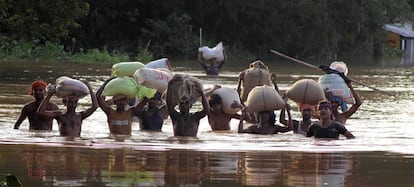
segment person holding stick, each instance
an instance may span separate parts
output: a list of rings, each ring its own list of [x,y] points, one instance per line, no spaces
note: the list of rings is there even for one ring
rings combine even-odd
[[[355,100],[355,103],[348,109],[345,102],[341,99],[335,96],[330,92],[326,92],[326,98],[331,102],[332,106],[332,111],[333,119],[338,122],[345,124],[347,120],[348,119],[355,113],[362,104],[362,100],[358,94],[354,89],[352,85],[352,81],[342,72],[332,69],[329,67],[325,65],[321,65],[318,67],[327,73],[331,74],[332,73],[338,74],[344,80],[351,92],[351,93]],[[339,112],[338,107],[339,109],[340,105],[343,112]]]

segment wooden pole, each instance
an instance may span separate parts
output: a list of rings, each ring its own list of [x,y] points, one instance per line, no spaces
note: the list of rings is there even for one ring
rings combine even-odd
[[[323,71],[323,70],[319,68],[319,67],[297,59],[286,55],[272,49],[269,51],[272,53],[280,56],[293,61],[309,67]],[[366,84],[352,78],[348,77],[348,79],[360,85],[362,85],[379,92],[387,94],[393,96],[395,96],[395,94],[381,90]]]
[[[202,28],[200,28],[199,31],[199,47],[203,46],[202,45]]]

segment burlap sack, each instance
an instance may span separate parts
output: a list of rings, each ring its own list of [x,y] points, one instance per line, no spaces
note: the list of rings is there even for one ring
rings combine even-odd
[[[304,79],[297,81],[286,91],[288,98],[296,102],[296,103],[307,104],[315,105],[321,100],[325,99],[325,95],[322,87],[315,81],[311,79]]]
[[[66,76],[62,76],[56,79],[55,92],[56,96],[61,98],[65,96],[74,94],[81,98],[81,97],[85,97],[88,93],[89,95],[89,90],[87,86],[82,82],[76,79],[71,78]]]
[[[213,92],[213,94],[217,94],[221,97],[222,101],[222,109],[225,113],[230,114],[235,114],[242,109],[238,108],[232,108],[231,106],[234,101],[241,105],[240,99],[238,94],[234,89],[225,87],[221,87]]]
[[[271,86],[271,81],[270,74],[268,69],[261,68],[257,68],[253,67],[246,70],[245,69],[244,75],[244,79],[242,83],[242,87],[240,95],[243,102],[246,101],[249,93],[255,86],[259,86],[266,85]]]
[[[283,108],[286,104],[281,97],[273,87],[264,85],[262,86],[257,86],[252,89],[249,94],[246,103],[247,111],[250,112],[255,112],[270,111],[277,110]]]
[[[166,99],[166,94],[168,91],[168,89],[172,89],[171,92],[171,102],[174,106],[178,104],[181,100],[181,102],[185,101],[189,101],[192,103],[196,102],[198,98],[200,98],[201,95],[196,91],[195,91],[199,86],[203,91],[203,87],[199,79],[196,78],[185,74],[175,74],[171,80],[171,84],[164,93],[163,95],[163,99]]]
[[[147,87],[150,88],[156,89],[158,92],[163,93],[166,89],[168,85],[168,82],[172,79],[173,75],[171,72],[163,71],[159,69],[145,68],[141,68],[136,71],[133,76],[137,83]]]

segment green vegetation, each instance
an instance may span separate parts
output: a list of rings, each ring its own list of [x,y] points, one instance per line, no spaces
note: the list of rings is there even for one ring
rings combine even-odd
[[[391,50],[383,46],[384,31],[381,26],[399,19],[403,20],[412,17],[413,0],[386,1],[388,0],[370,1],[351,0],[347,1],[331,1],[327,0],[311,1],[298,1],[266,0],[248,1],[228,0],[224,1],[204,0],[163,1],[133,0],[112,1],[108,0],[57,0],[53,1],[45,0],[32,1],[28,0],[0,0],[0,61],[17,61],[21,60],[40,61],[57,61],[81,63],[91,63],[95,62],[114,63],[121,61],[138,61],[147,62],[156,58],[167,57],[179,59],[195,59],[200,42],[199,28],[203,28],[202,44],[212,47],[222,40],[224,44],[228,57],[236,61],[240,59],[247,61],[270,56],[269,49],[275,49],[289,55],[307,58],[329,59],[354,56],[400,55],[398,51]]]

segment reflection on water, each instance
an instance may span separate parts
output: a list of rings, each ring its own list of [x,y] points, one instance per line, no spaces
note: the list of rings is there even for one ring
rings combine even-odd
[[[51,132],[29,131],[27,119],[18,130],[12,129],[21,109],[31,98],[27,95],[30,83],[37,78],[53,83],[58,76],[65,75],[88,80],[95,91],[109,75],[110,66],[82,65],[68,65],[56,67],[50,65],[13,63],[0,65],[0,124],[3,128],[0,137],[0,172],[16,174],[26,186],[392,186],[409,186],[413,183],[414,166],[412,156],[414,152],[414,123],[413,67],[386,66],[376,67],[371,64],[348,64],[352,78],[382,90],[395,93],[395,97],[379,93],[360,85],[353,85],[363,99],[363,105],[348,121],[346,126],[358,138],[354,140],[324,141],[311,139],[290,133],[267,136],[235,133],[238,121],[232,119],[230,132],[211,132],[206,118],[202,119],[197,138],[189,138],[173,137],[171,121],[167,119],[161,132],[140,132],[138,124],[133,124],[133,134],[129,136],[110,136],[105,114],[99,109],[83,122],[81,138],[68,139],[59,136],[56,122]],[[238,75],[246,66],[227,64],[220,77],[207,77],[194,61],[174,66],[179,73],[188,73],[202,80],[205,88],[218,84],[236,89]],[[286,62],[267,62],[272,72],[278,73],[279,88],[284,91],[296,81],[303,78],[318,79],[318,72],[311,69]],[[86,97],[80,100],[79,111],[89,106],[90,98]],[[301,117],[292,102],[294,119]],[[52,101],[63,107],[60,100],[54,97]],[[194,109],[200,109],[200,104],[196,104]]]
[[[125,148],[111,149],[92,149],[85,147],[50,147],[31,145],[4,145],[0,146],[0,166],[3,172],[12,173],[18,177],[25,186],[163,186],[322,186],[409,186],[414,183],[414,161],[396,154],[381,152],[316,153],[277,151],[251,152],[208,152],[192,150],[175,150],[159,151],[137,150]]]

